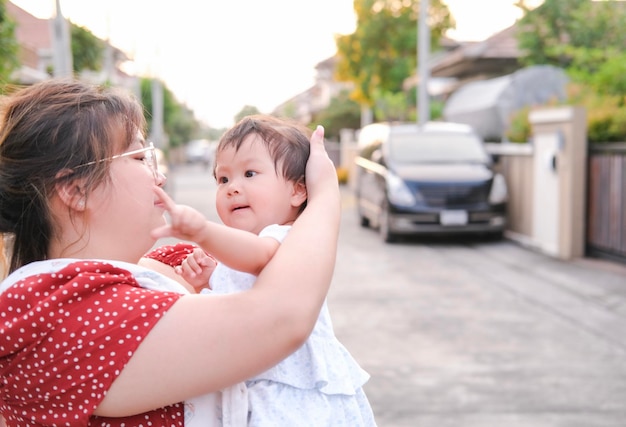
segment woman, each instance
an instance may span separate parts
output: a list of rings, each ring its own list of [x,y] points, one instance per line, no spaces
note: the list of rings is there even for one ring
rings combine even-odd
[[[0,404],[0,411],[9,426],[80,425],[191,425],[198,408],[182,403],[238,383],[269,368],[298,348],[308,338],[328,290],[335,261],[339,219],[339,195],[335,170],[323,147],[323,129],[314,132],[306,174],[308,206],[295,222],[289,234],[250,291],[222,296],[184,294],[171,279],[137,265],[142,255],[154,245],[156,238],[168,236],[194,241],[227,237],[223,226],[207,223],[197,228],[197,211],[177,205],[159,188],[165,181],[155,166],[153,148],[146,145],[143,135],[145,125],[141,105],[128,95],[71,81],[51,80],[21,90],[9,98],[0,122],[0,231],[13,237],[8,277],[0,285]],[[171,225],[166,225],[163,213],[168,211]]]

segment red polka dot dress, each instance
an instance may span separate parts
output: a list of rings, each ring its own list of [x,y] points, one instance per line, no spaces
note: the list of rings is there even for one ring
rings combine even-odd
[[[137,277],[128,270],[107,262],[62,259],[34,263],[17,270],[0,284],[0,413],[6,418],[8,426],[184,426],[184,408],[182,403],[126,418],[106,418],[94,416],[93,412],[143,339],[169,308],[177,301],[182,294],[142,288]]]

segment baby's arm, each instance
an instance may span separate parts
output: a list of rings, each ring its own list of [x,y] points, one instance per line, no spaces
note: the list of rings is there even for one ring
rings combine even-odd
[[[232,238],[220,245],[212,253],[220,262],[233,269],[255,275],[258,275],[276,252],[280,244],[277,240],[271,237],[260,237],[251,233],[243,232],[247,234],[234,234]]]
[[[161,188],[155,186],[154,190],[159,198],[170,203],[170,215],[171,223],[153,230],[152,234],[153,238],[169,237],[173,236],[180,239],[194,242],[208,253],[231,268],[257,275],[274,255],[280,245],[275,239],[268,237],[260,237],[252,233],[209,221],[198,211],[187,206],[175,204]]]

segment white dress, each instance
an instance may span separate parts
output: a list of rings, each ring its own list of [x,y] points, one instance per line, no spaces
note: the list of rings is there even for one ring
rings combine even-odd
[[[277,365],[263,373],[247,381],[249,410],[248,417],[248,426],[253,427],[267,426],[314,427],[371,427],[376,425],[372,411],[362,387],[369,379],[369,374],[364,371],[335,336],[328,309],[325,302],[312,333],[304,345]],[[251,288],[257,276],[231,269],[219,263],[210,278],[211,292],[221,294],[238,292]],[[265,228],[259,236],[272,237],[281,243],[291,226],[272,225]]]

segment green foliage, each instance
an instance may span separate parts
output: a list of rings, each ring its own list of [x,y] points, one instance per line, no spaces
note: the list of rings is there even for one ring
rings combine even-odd
[[[18,45],[15,36],[15,23],[7,14],[5,5],[7,1],[3,0],[0,0],[0,83],[3,84],[11,81],[11,75],[19,67],[18,56]]]
[[[568,87],[568,96],[564,104],[571,105],[576,105],[584,107],[587,115],[587,130],[589,143],[601,143],[622,142],[626,141],[626,107],[623,102],[623,97],[599,94],[592,87],[578,83],[571,83]],[[527,142],[530,138],[532,129],[528,117],[530,106],[516,112],[511,118],[509,127],[506,132],[507,139],[512,142]]]
[[[623,30],[626,26],[626,3],[612,1],[567,0],[545,0],[543,4],[535,9],[529,11],[521,0],[517,5],[527,12],[519,23],[518,43],[524,54],[522,61],[524,65],[549,64],[566,69],[573,80],[590,84],[605,93],[626,95],[626,78],[623,73],[624,65],[624,48],[626,44],[626,34]]]
[[[357,27],[353,34],[337,36],[336,41],[338,59],[336,77],[339,81],[349,81],[355,83],[355,88],[351,95],[357,102],[371,106],[376,103],[376,93],[385,94],[402,92],[402,86],[406,78],[414,74],[417,67],[417,25],[419,13],[419,0],[354,0],[354,7],[357,18]],[[439,40],[446,30],[454,26],[454,22],[446,5],[440,0],[430,0],[429,23],[431,34],[431,46],[438,46]]]
[[[521,0],[516,4],[525,11],[525,15],[519,22],[518,43],[525,55],[521,60],[524,65],[548,64],[565,68],[572,82],[568,88],[568,104],[583,106],[587,113],[588,138],[590,142],[603,142],[626,141],[626,34],[623,30],[626,26],[626,2],[578,0],[546,0],[538,8],[531,10]],[[513,119],[507,136],[512,140],[526,140],[531,128],[527,122],[527,111],[520,111]]]
[[[193,115],[193,112],[177,100],[171,90],[162,83],[163,91],[163,128],[169,139],[169,146],[172,148],[180,146],[192,139],[198,130],[199,126]],[[148,78],[142,78],[140,84],[141,101],[144,107],[145,114],[148,125],[148,129],[152,129],[152,112],[153,108],[152,97],[152,79]]]
[[[339,134],[341,129],[358,129],[361,125],[361,110],[359,104],[349,98],[349,91],[343,91],[331,100],[329,106],[314,117],[312,121],[315,125],[320,124],[325,127],[325,138],[339,140]]]
[[[437,120],[442,118],[443,116],[443,111],[445,106],[445,102],[442,100],[436,100],[436,99],[430,101],[430,116],[431,120]]]
[[[590,80],[593,87],[597,90],[599,94],[612,95],[620,97],[619,105],[624,106],[626,97],[626,53],[621,52],[614,55],[601,64],[597,72],[591,76]]]
[[[594,143],[599,143],[622,142],[626,141],[626,106],[624,106],[624,101],[623,96],[610,95],[598,93],[594,87],[585,84],[577,83],[573,83],[568,86],[568,96],[567,103],[571,105],[578,105],[585,108],[587,116],[588,138],[589,142]]]
[[[507,140],[511,142],[525,143],[529,140],[531,132],[531,127],[528,118],[530,107],[524,107],[513,114],[510,120],[508,129],[505,132]]]
[[[603,105],[596,108],[586,108],[587,114],[588,138],[589,142],[594,143],[599,143],[622,142],[626,141],[626,107],[617,105],[617,102],[605,102]]]
[[[235,123],[248,116],[253,115],[259,114],[261,112],[256,108],[258,107],[246,105],[240,111],[240,112],[235,115],[234,119]]]
[[[105,46],[105,42],[95,36],[90,30],[72,23],[70,24],[71,37],[71,46],[73,62],[73,71],[78,72],[85,70],[99,71],[102,69],[103,57]]]
[[[411,107],[408,102],[408,96],[403,92],[386,92],[376,89],[374,95],[375,99],[374,114],[376,121],[406,121],[408,118],[408,113]]]

